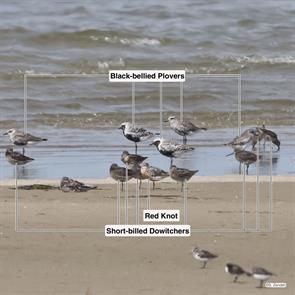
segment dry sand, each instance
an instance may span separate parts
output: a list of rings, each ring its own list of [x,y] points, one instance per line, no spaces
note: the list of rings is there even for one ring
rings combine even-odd
[[[223,232],[229,229],[237,230],[241,228],[241,214],[242,190],[241,177],[208,178],[198,177],[189,183],[188,204],[188,219],[192,229],[220,229],[220,232],[206,233],[202,232],[194,233],[188,238],[106,238],[103,233],[69,233],[15,232],[14,215],[15,206],[14,191],[8,182],[2,182],[0,188],[1,213],[0,218],[0,271],[1,295],[39,294],[48,295],[144,294],[264,294],[268,292],[272,294],[295,294],[295,280],[294,197],[295,186],[294,177],[275,177],[273,187],[274,200],[273,207],[273,232],[268,232],[268,186],[266,182],[261,183],[261,228],[263,232]],[[104,224],[116,223],[116,185],[111,181],[99,181],[99,189],[85,193],[63,193],[59,191],[19,190],[19,230],[74,230],[78,231],[104,229]],[[262,266],[279,275],[269,280],[273,282],[286,282],[289,286],[285,289],[257,289],[258,282],[251,278],[242,277],[239,283],[234,284],[231,277],[223,271],[226,262],[233,262],[239,264],[247,269],[253,266]],[[152,192],[151,209],[183,209],[183,200],[180,194],[180,186],[168,181],[157,184],[157,189]],[[249,229],[255,229],[255,178],[251,177],[246,187],[247,197],[247,225]],[[218,254],[218,258],[210,262],[206,270],[200,269],[201,264],[192,258],[191,249],[197,245]],[[135,187],[132,183],[129,187],[129,223],[135,222],[135,202],[134,195]],[[146,207],[146,191],[144,183],[141,193],[140,206],[142,210]],[[122,195],[122,218],[124,218],[123,201]]]

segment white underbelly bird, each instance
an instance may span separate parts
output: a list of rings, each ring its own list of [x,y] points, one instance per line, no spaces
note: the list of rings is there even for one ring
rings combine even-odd
[[[187,136],[189,136],[193,134],[202,130],[207,130],[207,128],[201,127],[199,127],[193,124],[192,122],[188,121],[179,121],[176,117],[172,116],[170,116],[166,122],[169,122],[171,129],[173,129],[175,133],[182,136],[183,138],[183,143],[186,144],[187,140]]]
[[[23,155],[24,153],[24,147],[28,145],[31,145],[39,143],[43,141],[48,141],[46,140],[48,139],[44,138],[37,137],[28,133],[24,133],[15,129],[9,129],[2,135],[8,135],[12,143],[17,146],[22,146],[23,148]]]

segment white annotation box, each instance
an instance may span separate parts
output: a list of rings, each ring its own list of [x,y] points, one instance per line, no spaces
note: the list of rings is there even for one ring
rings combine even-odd
[[[105,236],[108,237],[189,237],[191,234],[191,230],[190,225],[105,225]]]
[[[185,82],[185,70],[113,70],[109,72],[109,82]]]
[[[146,222],[179,222],[180,220],[180,210],[143,210],[143,221]]]

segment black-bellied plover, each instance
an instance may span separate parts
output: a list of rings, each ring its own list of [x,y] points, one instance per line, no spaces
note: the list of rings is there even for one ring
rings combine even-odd
[[[171,161],[170,167],[171,165],[172,167],[173,158],[177,158],[181,156],[183,153],[188,152],[194,150],[194,147],[182,144],[178,144],[172,141],[168,141],[162,138],[157,138],[149,145],[155,145],[160,153],[165,156],[168,157],[170,157]]]
[[[127,151],[123,151],[121,155],[121,161],[128,167],[126,168],[133,169],[135,165],[136,166],[140,164],[148,158],[140,155],[135,154],[131,154]]]
[[[233,282],[237,282],[239,276],[244,275],[251,276],[251,273],[248,272],[243,269],[243,268],[236,264],[231,263],[227,263],[225,267],[225,271],[234,277]]]
[[[153,182],[153,189],[155,189],[155,182],[159,181],[169,176],[169,173],[159,168],[152,166],[151,166],[147,163],[145,163],[141,165],[141,175]]]
[[[187,140],[187,136],[193,135],[192,134],[202,130],[207,130],[207,128],[203,127],[199,127],[195,125],[189,121],[180,121],[174,116],[170,116],[166,122],[169,122],[171,129],[172,129],[179,135],[183,137],[183,143],[186,144]]]
[[[253,278],[259,280],[260,282],[258,288],[262,288],[263,287],[263,283],[269,279],[270,277],[275,275],[275,274],[261,267],[253,267],[252,270],[251,274]]]
[[[96,189],[97,187],[98,186],[94,186],[86,185],[83,183],[76,180],[72,179],[68,177],[64,177],[61,179],[60,186],[60,190],[64,192],[85,192],[89,190]]]
[[[24,153],[24,146],[31,145],[39,143],[43,141],[47,141],[47,139],[34,136],[28,133],[24,133],[16,130],[17,129],[10,129],[3,134],[4,135],[8,135],[12,143],[17,146],[23,146],[23,155]]]
[[[137,154],[137,143],[142,141],[146,140],[152,136],[153,136],[153,133],[148,131],[147,130],[143,128],[139,128],[133,127],[131,123],[129,122],[125,122],[121,124],[122,125],[118,128],[122,130],[124,136],[129,140],[134,142],[135,146],[135,154]]]
[[[174,180],[182,183],[181,190],[182,191],[183,191],[184,181],[186,181],[190,180],[193,175],[199,171],[200,170],[191,170],[183,168],[179,168],[174,165],[173,164],[170,168],[170,177]]]
[[[13,148],[7,148],[6,151],[5,156],[8,162],[13,165],[24,165],[34,160],[35,159],[26,156],[18,152],[14,151],[13,152]]]
[[[203,264],[201,268],[205,268],[208,261],[212,260],[213,259],[219,257],[215,254],[213,254],[206,250],[200,249],[197,247],[193,249],[192,254],[193,252],[193,257],[198,260],[202,262],[203,262]]]
[[[129,180],[132,178],[136,177],[137,173],[137,172],[131,169],[127,169],[127,173],[126,174],[126,169],[125,167],[121,167],[114,163],[110,166],[109,173],[110,171],[110,176],[115,180],[121,182],[122,185],[121,188],[123,191],[123,183],[126,182],[126,177],[128,181]]]

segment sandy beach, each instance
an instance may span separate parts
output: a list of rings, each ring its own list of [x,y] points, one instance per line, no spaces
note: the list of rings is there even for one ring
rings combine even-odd
[[[217,232],[193,232],[190,238],[105,238],[103,232],[95,232],[103,229],[105,224],[116,224],[116,185],[112,180],[88,181],[98,183],[98,189],[84,193],[63,193],[57,190],[19,190],[19,230],[36,232],[15,232],[15,203],[13,182],[2,182],[0,188],[1,212],[0,216],[1,236],[0,252],[1,262],[1,294],[17,295],[22,294],[90,295],[101,294],[259,294],[269,292],[273,294],[293,294],[295,261],[294,256],[294,193],[295,186],[294,177],[274,177],[273,190],[273,232],[268,232],[268,184],[263,177],[260,186],[261,210],[261,232],[253,232],[255,225],[255,177],[249,177],[246,187],[247,199],[246,216],[248,232],[237,232],[241,227],[241,211],[242,191],[241,176],[226,176],[217,178],[195,177],[188,185],[188,221],[193,229],[221,229]],[[258,281],[247,277],[241,277],[239,282],[234,284],[231,277],[223,271],[226,262],[236,263],[247,269],[256,266],[261,266],[278,274],[269,281],[287,283],[287,289],[265,290],[257,289]],[[151,209],[183,209],[183,200],[180,194],[180,186],[169,180],[157,184],[157,189],[151,192]],[[201,264],[192,257],[191,250],[195,245],[217,254],[218,258],[210,262],[207,269],[200,269]],[[129,183],[129,222],[133,223],[135,219],[135,183]],[[147,207],[146,183],[141,188],[140,212]],[[122,206],[121,215],[124,219],[124,192],[121,201]],[[88,230],[93,232],[66,233],[65,230],[80,231]],[[36,183],[36,181],[26,181],[22,184]],[[225,232],[233,228],[236,232]],[[59,182],[49,181],[54,185]],[[49,231],[62,231],[54,233]]]

